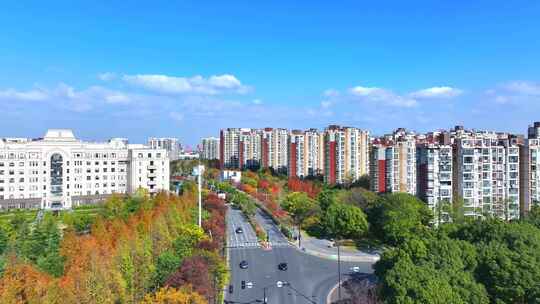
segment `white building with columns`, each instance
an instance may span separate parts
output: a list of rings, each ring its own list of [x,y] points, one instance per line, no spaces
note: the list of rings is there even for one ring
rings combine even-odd
[[[8,138],[0,139],[0,209],[25,208],[63,209],[80,205],[96,203],[115,193],[132,193],[140,188],[147,189],[150,194],[169,189],[169,160],[166,149],[155,149],[142,145],[126,144],[126,140],[116,139],[100,143],[84,142],[76,138],[71,130],[56,129],[48,130],[44,138],[29,140],[13,140]]]

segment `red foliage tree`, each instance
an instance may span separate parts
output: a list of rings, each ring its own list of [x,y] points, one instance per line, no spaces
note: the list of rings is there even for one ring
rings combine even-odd
[[[206,298],[212,297],[212,286],[210,283],[212,280],[209,274],[209,267],[206,260],[200,256],[195,256],[193,257],[189,257],[184,260],[180,268],[175,272],[169,276],[165,283],[165,287],[170,287],[179,288],[188,284],[192,285],[195,291]]]
[[[310,198],[315,198],[321,190],[320,187],[316,186],[313,182],[301,180],[297,178],[290,178],[288,181],[288,189],[293,192],[303,192],[307,194]]]
[[[200,249],[210,251],[215,251],[219,249],[219,243],[218,243],[214,240],[204,240],[202,241],[201,241],[197,244],[197,248]]]
[[[260,180],[259,180],[258,184],[258,188],[261,189],[266,190],[270,187],[270,183],[266,180],[262,179]]]

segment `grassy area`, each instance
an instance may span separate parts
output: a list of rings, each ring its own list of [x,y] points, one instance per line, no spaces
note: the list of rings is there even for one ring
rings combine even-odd
[[[36,218],[36,217],[38,210],[12,210],[8,211],[0,212],[0,224],[8,223],[11,219],[15,217],[15,215],[19,214],[23,215],[26,220],[30,221]]]
[[[61,221],[65,221],[68,217],[72,217],[85,216],[92,218],[96,217],[102,209],[102,205],[91,205],[87,206],[76,207],[72,210],[60,211],[58,215]],[[38,212],[37,208],[36,210],[12,210],[8,211],[0,212],[0,225],[3,224],[9,223],[16,215],[20,215],[24,216],[25,220],[30,222],[35,220]],[[52,214],[52,211],[46,211],[45,214]]]

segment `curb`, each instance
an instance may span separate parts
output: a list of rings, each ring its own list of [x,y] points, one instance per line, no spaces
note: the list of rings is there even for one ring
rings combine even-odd
[[[331,299],[332,295],[336,289],[337,289],[340,284],[338,283],[331,289],[330,290],[326,298],[326,304],[332,304],[332,300]]]
[[[380,256],[345,256],[341,255],[340,260],[344,262],[369,262],[374,263],[380,260]],[[305,248],[301,249],[296,246],[294,246],[298,251],[311,255],[326,259],[332,260],[336,260],[338,259],[337,255],[333,255],[325,254],[309,249]]]

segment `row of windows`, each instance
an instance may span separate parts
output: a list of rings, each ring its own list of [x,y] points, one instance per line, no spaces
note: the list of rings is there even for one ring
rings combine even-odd
[[[8,192],[21,191],[25,191],[27,188],[23,185],[19,185],[18,187],[10,186],[8,187],[0,186],[0,192],[6,192],[6,189]],[[92,184],[90,183],[86,184],[86,188],[92,188],[93,185],[94,187],[95,188],[99,188],[103,185],[103,188],[108,188],[109,186],[113,188],[117,186],[117,182],[111,182],[110,184],[108,183],[98,183]],[[36,185],[30,185],[28,188],[29,191],[39,191],[40,189],[41,188]],[[82,189],[84,185],[80,184],[75,184],[74,183],[73,188],[78,189]],[[119,183],[118,186],[121,187],[126,187],[126,183]],[[70,189],[70,184],[66,184],[66,189]],[[41,187],[43,190],[47,190],[46,186]]]

